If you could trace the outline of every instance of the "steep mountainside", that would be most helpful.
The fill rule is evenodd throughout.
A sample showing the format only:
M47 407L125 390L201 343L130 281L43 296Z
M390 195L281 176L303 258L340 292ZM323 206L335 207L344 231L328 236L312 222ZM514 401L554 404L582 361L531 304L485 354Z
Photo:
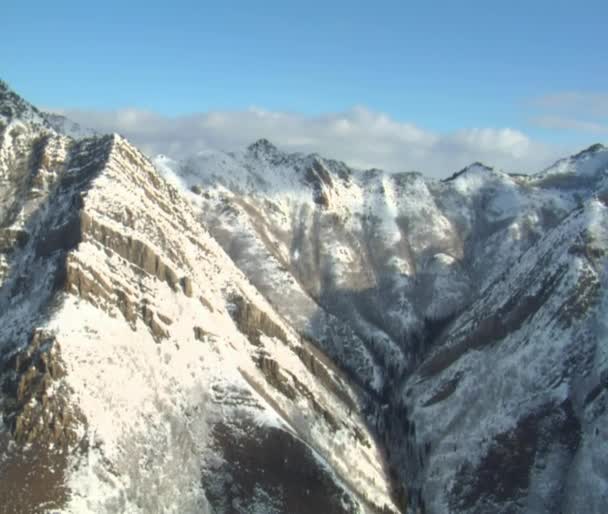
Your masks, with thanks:
M0 511L10 513L51 512L210 512L223 513L395 512L381 451L360 413L368 393L356 386L267 302L197 219L197 213L179 191L169 184L140 152L118 135L73 139L55 132L47 118L0 83L0 420Z
M369 393L368 419L387 448L392 469L403 487L401 504L431 512L579 512L582 504L592 513L608 509L608 456L604 448L608 373L606 325L606 203L608 199L608 150L598 144L533 176L510 175L476 162L444 181L429 180L418 173L388 174L378 170L357 171L317 155L285 154L264 139L240 153L205 152L178 162L159 155L154 164L170 179L187 187L200 219L251 281L291 324L314 341Z
M264 139L237 153L206 152L177 161L159 155L152 163L121 136L96 134L34 108L0 82L0 479L1 512L357 513L378 512L442 513L607 512L608 501L608 149L597 144L532 176L513 175L476 163L440 182L416 173L387 174L379 170L360 171L317 155L286 154Z

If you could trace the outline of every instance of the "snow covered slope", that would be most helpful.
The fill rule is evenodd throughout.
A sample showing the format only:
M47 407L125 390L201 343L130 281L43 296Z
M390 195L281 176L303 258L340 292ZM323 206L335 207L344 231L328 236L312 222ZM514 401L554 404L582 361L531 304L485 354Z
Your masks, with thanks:
M0 84L0 420L0 491L3 512L242 512L395 512L383 456L360 413L366 395L285 320L256 289L199 222L189 202L165 180L139 151L117 134L75 140L56 133L37 111Z
M510 175L476 162L444 181L430 180L418 173L387 174L379 170L359 171L317 155L285 154L264 139L240 153L205 152L178 162L159 155L154 164L173 182L184 185L200 219L251 281L290 323L313 340L371 395L368 418L389 451L391 464L402 485L401 504L433 512L554 512L558 504L575 513L586 490L591 513L608 509L607 455L599 449L606 409L605 384L607 343L605 329L605 206L608 199L608 150L598 144L534 176Z
M167 176L178 176L195 193L191 195L209 229L248 277L295 326L322 342L329 353L373 387L381 389L382 356L411 362L411 345L405 341L428 325L454 316L548 229L553 227L583 199L593 194L605 178L605 148L587 164L591 171L581 179L579 190L561 188L542 177L511 176L476 163L443 182L429 180L417 173L389 174L376 170L357 172L340 163L312 155L285 154L263 139L241 154L203 153L177 163L160 155L154 162ZM340 355L342 331L355 355ZM575 163L588 162L579 155Z
M516 265L503 272L434 342L418 369L401 384L399 409L415 428L404 445L391 448L405 458L415 452L424 454L423 463L409 477L410 488L417 482L429 512L581 512L603 512L607 504L606 400L608 334L607 289L608 207L598 199L590 199L520 256ZM394 428L395 412L384 419Z
M0 83L0 493L6 512L215 512L219 513L462 512L608 512L608 454L605 446L608 402L608 212L608 149L597 144L533 176L510 175L477 162L441 182L416 173L388 174L378 170L357 170L317 155L285 154L264 139L237 153L206 152L177 161L159 155L152 164L120 135L92 136L39 112Z

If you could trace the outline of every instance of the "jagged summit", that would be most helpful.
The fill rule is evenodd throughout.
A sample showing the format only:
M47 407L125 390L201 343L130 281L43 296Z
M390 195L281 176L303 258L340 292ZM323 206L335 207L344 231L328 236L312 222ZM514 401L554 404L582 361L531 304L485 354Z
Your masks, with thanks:
M5 81L0 80L0 119L4 118L5 123L18 119L25 121L42 125L48 127L48 124L45 119L43 114L35 107L15 93Z
M595 143L587 148L572 156L575 158L581 157L585 155L592 154L602 151L606 150L606 148L603 144L599 143Z
M64 116L59 114L46 112L41 111L13 91L5 81L0 80L0 120L4 119L5 123L9 123L12 121L20 121L37 125L49 130L53 130L58 133L75 138L89 137L97 135L102 135L97 132L72 121Z
M247 147L247 152L256 157L256 158L265 157L272 157L276 156L279 152L278 148L266 138L261 138Z
M604 177L608 175L608 148L601 144L597 143L573 155L559 160L552 165L532 177L537 180L549 180L551 184L557 181L565 184L567 182L573 187L578 184L582 187L588 187L588 182L600 180Z
M469 172L490 172L494 171L494 168L483 163L478 161L473 163L456 172L449 177L443 180L443 182L448 182L452 181L461 176Z
M13 92L12 90L7 82L1 79L0 80L0 94L5 94L8 92Z

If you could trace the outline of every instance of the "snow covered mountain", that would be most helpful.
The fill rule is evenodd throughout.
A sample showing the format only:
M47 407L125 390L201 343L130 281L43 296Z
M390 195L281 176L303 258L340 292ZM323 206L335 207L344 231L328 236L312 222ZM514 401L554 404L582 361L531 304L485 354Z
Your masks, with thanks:
M441 182L416 173L390 174L377 170L360 171L317 155L286 154L264 139L237 153L206 152L177 161L161 155L150 161L120 135L95 136L35 109L0 82L0 445L1 512L136 512L296 513L385 512L437 513L600 512L608 511L608 288L608 150L598 144L533 176L510 175L477 162Z
M117 134L75 140L55 132L44 116L0 83L0 418L0 511L8 513L51 512L302 512L395 512L382 452L361 414L366 395L279 315L236 266L198 220L189 202L161 176L141 153Z
M285 154L264 139L240 153L205 152L177 162L160 155L154 160L159 171L188 187L200 219L251 281L291 324L314 341L374 399L368 419L387 449L392 472L402 486L400 504L430 512L579 512L582 504L592 513L608 509L608 454L605 448L608 362L606 274L608 175L608 150L598 144L533 176L510 175L477 162L441 182L414 173L388 174L378 170L357 171L317 155Z

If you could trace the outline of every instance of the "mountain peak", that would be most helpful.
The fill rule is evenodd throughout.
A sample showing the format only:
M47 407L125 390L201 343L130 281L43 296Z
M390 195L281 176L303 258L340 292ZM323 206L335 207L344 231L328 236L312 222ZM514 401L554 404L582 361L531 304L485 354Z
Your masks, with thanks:
M574 155L573 154L573 158L578 158L586 155L593 154L594 154L601 151L606 150L606 148L603 144L597 143L596 143L581 151Z
M257 157L266 156L274 156L279 152L278 148L267 139L266 138L262 138L247 147L247 151Z
M539 178L545 178L552 175L566 175L584 177L603 177L608 169L608 148L600 143L596 143L571 156L559 160L535 176Z
M460 170L449 177L443 180L443 182L448 182L452 181L465 174L469 172L475 171L490 172L494 170L494 168L490 167L479 161L476 161L471 164Z
M10 88L7 82L0 79L0 118L4 118L9 121L16 119L21 119L43 125L47 125L46 120L39 110L22 98Z
M483 171L493 171L494 168L483 163L479 161L475 161L475 162L471 164L464 169L468 170L475 169L479 169Z

